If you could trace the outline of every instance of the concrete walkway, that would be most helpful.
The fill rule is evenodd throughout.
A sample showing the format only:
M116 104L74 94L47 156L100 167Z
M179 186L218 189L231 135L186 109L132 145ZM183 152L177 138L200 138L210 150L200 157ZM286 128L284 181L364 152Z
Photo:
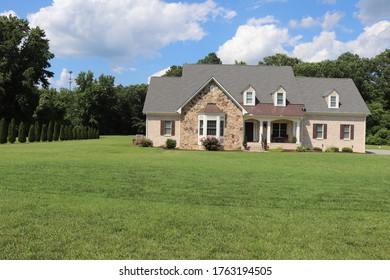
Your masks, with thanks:
M376 149L378 150L366 150L366 153L369 154L375 154L386 155L390 155L390 150L382 150Z

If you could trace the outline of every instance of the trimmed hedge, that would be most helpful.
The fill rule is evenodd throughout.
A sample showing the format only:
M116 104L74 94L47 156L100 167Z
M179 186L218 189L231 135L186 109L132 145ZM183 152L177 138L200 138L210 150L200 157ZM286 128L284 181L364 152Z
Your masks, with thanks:
M334 146L330 146L332 147L328 147L325 151L326 152L339 152L339 148Z
M342 152L347 153L353 153L353 149L349 147L343 147L342 150Z
M172 139L167 139L166 142L166 146L168 149L172 149L176 148L177 142L176 140Z

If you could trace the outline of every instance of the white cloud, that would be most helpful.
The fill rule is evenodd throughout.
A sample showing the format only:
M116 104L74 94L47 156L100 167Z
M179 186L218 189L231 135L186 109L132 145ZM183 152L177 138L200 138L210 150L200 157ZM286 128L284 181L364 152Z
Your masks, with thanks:
M58 80L56 80L53 78L52 77L49 81L52 87L57 88L55 89L65 88L69 89L69 77L70 79L69 71L65 68L63 68L61 72L60 76ZM72 75L72 79L74 83L74 75Z
M52 5L41 9L36 13L27 16L32 26L41 26L46 32L47 36L50 40L51 48L56 55L61 56L65 55L78 56L99 56L114 59L133 58L140 54L147 57L156 55L158 50L174 42L191 40L196 41L201 40L206 34L201 24L219 17L230 19L235 16L235 12L219 6L212 0L207 0L203 2L189 4L180 2L176 3L168 3L161 0L118 0L114 1L106 0L55 0Z
M332 13L328 12L324 15L323 19L322 26L323 29L328 31L334 29L335 25L336 27L338 23L345 15L344 13L335 11L337 12L335 12Z
M115 73L119 74L123 74L125 72L136 72L137 70L136 68L132 67L128 67L128 68L121 66L116 66L111 70Z
M344 42L337 40L335 32L322 31L320 35L313 38L312 42L302 43L296 46L291 54L303 60L312 62L319 61L326 59L335 59L343 53L348 51L359 55L363 57L372 57L380 53L390 47L390 21L382 21L365 28L363 33L358 36L355 40Z
M227 64L236 62L234 61L244 61L250 64L255 64L264 57L276 53L286 53L283 47L283 45L287 44L290 39L287 28L280 28L270 22L275 22L272 16L260 19L250 19L247 24L243 25L238 28L234 37L223 44L217 52L218 57L220 57L223 62Z
M150 82L151 77L160 77L167 73L167 71L169 71L171 67L167 67L169 68L166 68L155 73L148 77L148 85Z
M385 19L389 20L390 18L390 1L388 0L360 0L357 5L360 11L357 14L358 18L360 19L363 24L372 24L380 20L384 20Z
M318 26L321 26L323 30L329 31L335 28L338 24L338 23L345 15L344 13L336 11L332 13L328 11L324 16L320 17L314 18L310 16L307 16L298 21L294 19L289 21L289 26L292 28L310 28Z
M308 42L302 42L303 35L298 35L294 37L290 36L287 28L280 27L272 23L278 21L272 17L268 17L260 19L251 19L244 25L238 27L235 35L218 48L217 54L224 63L234 63L235 60L241 61L245 61L249 64L255 64L266 56L273 55L277 53L284 53L293 57L297 57L305 61L314 62L321 61L327 59L335 59L342 54L348 51L359 55L363 57L372 57L382 52L386 49L390 48L390 21L382 21L364 28L364 31L356 38L352 40L344 42L337 39L336 32L325 30ZM329 27L339 20L329 20ZM288 51L288 47L293 47L292 51Z
M17 13L15 11L11 10L8 11L0 12L0 16L7 16L11 15L15 17L18 17Z

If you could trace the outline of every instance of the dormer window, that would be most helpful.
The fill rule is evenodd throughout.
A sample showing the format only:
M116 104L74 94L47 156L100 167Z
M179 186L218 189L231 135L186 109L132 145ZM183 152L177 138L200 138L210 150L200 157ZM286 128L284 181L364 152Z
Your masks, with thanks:
M273 99L274 103L274 106L282 106L282 107L286 106L286 92L283 87L280 87L277 91L272 94Z
M284 102L283 93L277 93L277 106L283 106L284 104Z
M328 108L334 109L338 109L339 107L339 95L335 89L328 91L324 96L327 103Z
M337 96L330 96L330 108L337 108Z
M247 92L246 95L246 103L248 104L252 104L253 102L253 92Z
M255 90L250 86L249 85L245 91L244 90L243 97L244 105L250 105L254 106L255 104L256 95L255 94Z

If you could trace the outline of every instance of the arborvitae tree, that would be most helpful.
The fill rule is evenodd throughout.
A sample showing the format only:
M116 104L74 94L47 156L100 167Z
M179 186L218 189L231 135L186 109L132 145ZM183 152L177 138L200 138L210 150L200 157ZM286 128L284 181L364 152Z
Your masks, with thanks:
M36 142L40 142L41 135L40 126L38 122L38 120L35 124L34 128L35 134L35 140Z
M19 126L18 135L18 141L21 143L25 143L26 141L26 132L24 127L24 123L22 121Z
M12 119L8 128L8 142L10 143L14 143L16 140L17 131L16 130L15 121L16 120Z
M53 140L53 125L52 121L50 121L48 126L47 135L47 140L50 142L54 141Z
M6 122L4 117L3 117L0 122L0 144L3 144L7 142L7 137Z
M66 126L64 128L64 135L65 139L63 140L69 140L69 128L70 127Z
M68 128L68 139L70 140L74 140L73 135L73 128L74 127L70 126Z
M29 130L28 137L28 141L31 143L35 142L35 128L34 124L31 124Z
M77 128L75 127L73 127L72 132L73 138L74 140L78 140L77 133Z
M59 139L62 141L66 140L65 139L65 129L64 125L62 125L60 126Z
M43 142L47 142L47 125L45 124L42 125L41 136L41 141Z
M54 127L53 135L53 139L54 141L58 141L59 139L59 126L57 122L55 122Z

